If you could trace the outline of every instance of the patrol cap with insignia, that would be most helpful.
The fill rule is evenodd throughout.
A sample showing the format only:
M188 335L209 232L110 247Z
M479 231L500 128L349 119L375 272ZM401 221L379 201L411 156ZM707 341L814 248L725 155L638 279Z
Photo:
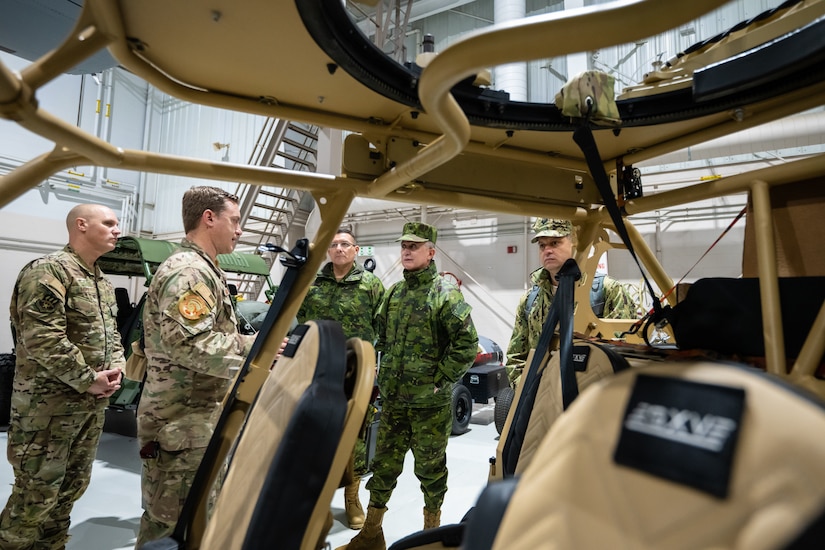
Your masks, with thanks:
M433 226L418 222L409 222L404 225L402 232L402 236L395 241L431 242L435 244L437 236L437 229Z
M535 244L540 237L563 237L572 234L572 222L567 220L547 218L538 218L533 225L533 231L536 233L531 242Z

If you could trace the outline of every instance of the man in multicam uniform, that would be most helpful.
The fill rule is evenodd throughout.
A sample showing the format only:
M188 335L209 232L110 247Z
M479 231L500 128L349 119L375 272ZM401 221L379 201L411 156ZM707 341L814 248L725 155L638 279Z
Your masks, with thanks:
M471 309L456 286L438 274L433 259L437 234L436 228L422 223L406 223L400 238L404 279L387 290L379 314L379 333L376 348L382 355L378 378L382 409L378 430L372 476L366 486L370 493L370 501L363 529L344 547L350 550L385 549L382 522L386 507L403 467L406 452L412 449L415 470L424 496L424 529L440 526L440 511L447 488L446 450L452 423L452 388L470 367L477 353L478 337L470 314Z
M383 285L378 277L360 267L355 261L359 248L351 230L342 227L336 234L328 250L329 261L318 273L297 315L298 322L303 323L308 320L325 319L339 321L347 338L355 337L374 344L377 338L377 314L384 291ZM363 525L365 517L359 498L360 479L367 471L365 441L358 437L353 453L353 481L345 487L345 509L350 529L360 529Z
M239 334L234 308L224 273L217 264L217 255L232 252L241 233L238 198L218 188L205 186L190 188L183 196L183 219L186 236L182 241L181 248L161 264L151 280L144 308L145 353L148 360L146 378L138 411L138 437L141 448L143 513L136 546L169 535L173 530L220 414L221 403L252 345L255 336Z
M572 223L565 220L541 218L535 221L533 228L535 235L531 242L537 243L542 267L531 273L531 282L537 292L530 288L522 297L517 307L514 328L508 347L507 354L506 367L511 384L515 384L524 368L529 351L535 348L538 343L544 322L551 306L558 282L554 277L566 261L573 256L576 243ZM604 290L604 305L603 318L622 319L637 319L636 305L625 287L617 281L605 276L602 283Z
M120 232L117 218L112 210L102 205L83 204L73 207L66 218L70 242L62 250L33 261L21 270L12 295L10 311L16 351L16 369L12 398L12 416L8 434L8 458L13 468L15 479L11 494L0 518L0 549L64 549L69 537L70 516L74 503L88 487L109 397L120 387L121 373L125 364L124 353L116 326L116 305L114 289L95 263L100 256L114 249Z

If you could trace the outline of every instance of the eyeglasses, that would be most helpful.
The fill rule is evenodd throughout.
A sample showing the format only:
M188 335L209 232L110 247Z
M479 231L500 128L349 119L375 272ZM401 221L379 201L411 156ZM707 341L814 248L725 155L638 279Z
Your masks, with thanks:
M330 250L338 248L340 248L344 250L347 250L355 245L351 243L347 242L332 242L329 246Z

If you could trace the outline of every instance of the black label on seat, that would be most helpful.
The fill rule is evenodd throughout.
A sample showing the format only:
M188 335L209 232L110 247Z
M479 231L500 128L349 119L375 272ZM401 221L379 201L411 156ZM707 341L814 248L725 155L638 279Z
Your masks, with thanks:
M572 358L575 371L583 372L586 371L591 347L589 346L576 346L574 345L572 349Z
M287 345L285 347L282 355L286 357L294 357L295 354L304 336L310 327L306 324L302 324L295 327L295 328L289 336Z
M721 499L727 497L732 465L740 428L745 399L744 389L695 382L665 377L638 375L622 423L621 433L614 457L617 463L706 492Z

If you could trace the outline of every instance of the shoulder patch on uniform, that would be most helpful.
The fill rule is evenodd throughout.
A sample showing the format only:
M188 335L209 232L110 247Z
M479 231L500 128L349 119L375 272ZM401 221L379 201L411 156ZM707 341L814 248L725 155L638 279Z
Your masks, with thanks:
M191 320L197 320L209 313L211 309L204 298L199 294L192 290L188 290L178 301L178 310L184 318Z
M198 294L206 303L210 309L215 305L216 301L214 296L208 286L204 282L200 281L193 287L192 291Z
M43 285L53 292L61 301L65 299L66 289L59 279L57 279L54 275L48 274L44 274L40 281Z
M37 303L37 309L42 312L47 313L54 311L58 304L65 302L66 289L59 279L50 274L44 274L39 282L50 291L43 295Z

